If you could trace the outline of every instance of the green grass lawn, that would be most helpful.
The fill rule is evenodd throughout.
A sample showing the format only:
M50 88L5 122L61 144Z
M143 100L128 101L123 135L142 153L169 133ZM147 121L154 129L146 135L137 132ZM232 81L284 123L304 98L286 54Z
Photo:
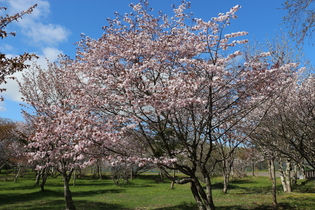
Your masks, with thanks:
M106 209L113 210L117 209L136 210L145 209L168 210L183 209L188 210L197 209L192 196L188 185L175 185L175 189L170 189L170 182L156 182L155 175L143 175L138 178L132 180L128 183L121 186L115 186L109 179L99 180L89 178L76 180L76 186L71 187L75 204L78 210L102 210ZM21 178L15 184L12 180L6 181L0 179L0 210L20 209L27 210L54 209L64 209L63 188L63 184L61 178L48 178L45 192L41 192L39 187L34 185L34 176ZM214 199L217 209L222 210L235 209L239 210L244 209L252 209L259 210L272 209L271 184L267 177L253 177L249 176L242 179L232 182L228 194L221 193L222 185L222 179L219 177L212 179L214 190ZM281 187L279 184L278 201L281 209L315 209L315 190L313 182L304 185L300 185L293 188L294 192L289 194L285 194L281 192Z

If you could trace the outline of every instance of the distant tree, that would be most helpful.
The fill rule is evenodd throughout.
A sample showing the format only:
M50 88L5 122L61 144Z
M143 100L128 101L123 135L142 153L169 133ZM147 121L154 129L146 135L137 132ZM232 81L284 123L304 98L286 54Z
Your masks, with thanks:
M302 164L301 161L305 161L309 167L315 168L315 161L314 157L315 153L314 142L313 138L314 134L313 126L315 122L314 111L315 104L313 103L314 99L314 88L315 80L313 75L303 81L299 81L288 88L281 97L277 98L276 102L272 107L272 112L267 114L261 124L262 132L267 132L274 141L269 141L268 146L274 150L278 151L287 157L297 162Z
M215 150L214 152L218 154L218 158L216 160L218 166L220 166L223 178L223 190L222 188L223 193L227 193L230 180L230 178L232 175L234 166L237 167L241 166L240 165L234 164L237 157L237 149L240 144L246 144L246 140L247 140L246 136L241 135L236 131L239 129L235 129L235 131L231 132L227 133L229 134L224 135L215 142Z
M13 79L13 77L8 77L11 75L18 71L25 69L28 65L25 64L25 61L29 60L36 55L33 54L25 53L22 55L15 57L11 58L2 53L0 53L0 85L7 82L7 79L9 78ZM4 38L8 36L9 35L15 36L17 34L14 32L8 32L4 29L8 26L7 25L22 18L25 14L30 14L37 5L36 3L35 5L24 11L11 15L0 16L0 38ZM6 90L7 89L1 88L0 87L0 92L2 92ZM1 6L0 10L6 10L6 8ZM3 97L0 97L0 100L3 100Z
M12 151L11 145L16 139L14 133L15 127L15 123L7 119L0 118L0 169L7 165L11 165L10 162L13 157L14 151Z
M25 124L21 122L14 122L8 119L0 118L0 171L5 165L9 169L14 169L15 173L15 177L14 181L16 181L22 172L23 167L27 166L27 159L24 153L25 151L25 140L21 137L21 133L25 133Z

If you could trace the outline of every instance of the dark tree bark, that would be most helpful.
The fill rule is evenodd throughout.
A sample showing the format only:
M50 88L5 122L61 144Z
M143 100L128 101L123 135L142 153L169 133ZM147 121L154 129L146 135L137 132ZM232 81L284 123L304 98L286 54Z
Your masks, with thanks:
M276 175L275 168L274 159L270 159L272 160L269 160L271 176L272 180L272 193L273 201L273 205L276 206L278 205L277 200L276 189L277 191L276 186Z
M50 167L46 168L42 171L41 176L42 181L40 185L42 191L44 191L44 187L49 174L50 168L48 168Z
M64 182L64 195L66 206L66 210L74 210L76 209L72 198L72 194L70 190L69 184L73 170L71 171L69 172L71 173L63 172L62 174Z

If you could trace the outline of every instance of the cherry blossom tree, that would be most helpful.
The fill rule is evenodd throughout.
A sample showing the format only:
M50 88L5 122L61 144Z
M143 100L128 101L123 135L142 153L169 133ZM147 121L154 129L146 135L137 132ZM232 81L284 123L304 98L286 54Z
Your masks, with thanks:
M41 189L44 190L44 186L47 176L47 172L52 168L57 171L62 175L64 182L64 195L67 209L75 209L69 185L70 180L73 173L77 168L82 168L95 163L98 159L107 158L111 160L113 165L121 161L130 162L134 160L131 155L127 155L123 146L128 144L123 140L116 142L119 139L114 136L124 136L118 132L113 131L115 126L117 131L116 122L109 120L99 119L92 110L88 110L79 103L71 103L74 99L72 91L64 80L70 68L68 68L74 61L65 56L61 56L57 63L48 63L47 69L40 66L35 63L23 74L23 79L19 82L24 101L28 104L25 109L24 113L26 118L32 123L34 129L33 134L28 137L28 156L31 163L36 165L38 173L42 178ZM131 154L132 147L136 150L142 149L138 144L134 144L128 148ZM73 74L71 79L78 78L76 85L80 85L80 76ZM101 131L107 134L100 135Z
M314 108L313 99L314 76L312 75L302 81L298 81L289 86L281 97L277 97L277 99L270 109L272 110L264 117L255 133L256 137L269 135L269 141L264 138L265 140L261 142L264 146L280 153L284 156L301 164L305 161L310 167L314 168L314 143L312 137L314 132L312 128L314 119L313 106Z
M35 70L25 74L24 81L21 85L21 93L34 110L35 133L29 140L29 147L33 149L31 156L32 160L46 160L39 168L53 166L61 173L64 179L66 205L68 209L75 209L69 189L69 180L75 167L84 166L93 162L95 156L101 155L114 166L122 162L137 163L140 167L146 164L156 164L168 178L179 184L190 183L191 190L199 209L215 209L212 194L211 176L214 166L208 167L213 160L216 143L227 137L238 135L235 141L240 141L257 126L257 123L247 123L245 118L291 82L292 72L296 70L298 64L274 62L269 52L252 55L242 53L236 49L239 44L247 43L247 40L238 39L247 32L224 33L240 6L236 6L226 13L222 13L208 21L192 17L184 11L190 7L189 3L183 2L178 8L174 7L174 16L170 17L160 12L155 17L147 1L143 0L139 4L131 5L133 12L124 15L116 14L116 19L109 19L101 38L95 39L84 36L78 46L77 58L75 60L61 59L58 63L50 64L47 71L35 66ZM184 174L185 178L177 178L168 174L167 169L178 170ZM202 186L198 173L202 175L206 188Z
M15 57L11 58L2 53L0 53L0 85L4 83L6 83L8 78L14 79L14 77L8 77L13 74L17 71L20 71L26 68L27 66L24 62L31 59L31 58L36 56L33 54L25 53L22 55ZM11 15L0 16L0 38L4 38L8 36L9 35L15 36L15 32L8 32L4 29L8 26L7 25L22 18L25 14L31 14L34 9L37 5L35 3L35 5L24 11ZM6 91L6 89L0 87L0 92ZM0 11L2 10L6 10L6 8L4 7L0 7ZM2 96L1 98L0 96L0 100L3 100Z
M83 112L73 115L77 110L65 102L65 99L69 98L71 93L65 88L61 79L63 70L67 63L71 62L67 57L61 57L59 63L52 63L48 65L47 69L43 69L39 66L35 64L23 75L23 79L20 83L20 90L25 100L29 105L30 110L24 113L28 120L32 121L34 129L34 134L28 137L28 154L30 162L34 162L37 166L37 171L48 170L52 167L60 173L64 180L64 195L67 209L75 209L71 193L69 186L69 182L72 174L76 167L82 167L94 161L83 154L89 147L80 141L85 136L80 136L79 129L81 125L88 122L83 121L79 123L73 124L76 115L85 116Z
M147 0L131 6L134 12L123 15L116 14L116 19L108 19L108 25L104 27L104 35L96 40L85 36L80 43L76 61L67 67L64 85L69 85L71 98L66 101L79 109L76 113L88 112L97 119L94 123L95 127L105 126L106 129L84 129L87 135L93 136L93 142L112 151L120 149L118 145L126 149L133 148L132 144L139 140L147 147L150 156L140 160L155 163L170 179L179 184L191 183L191 190L199 209L215 209L213 200L210 176L212 169L207 168L207 164L212 160L216 141L234 132L238 128L246 124L248 133L257 125L245 123L245 117L275 94L282 90L281 88L291 81L291 74L298 66L293 63L274 63L270 57L271 53L261 53L257 55L243 55L232 47L248 42L237 38L247 34L246 32L224 33L231 20L236 18L235 12L241 7L236 6L226 13L222 13L208 21L193 18L184 11L191 6L185 2L177 8L174 7L174 16L170 17L160 12L157 17L153 16ZM174 169L180 171L187 176L181 179L174 178L164 169ZM206 183L205 190L197 176L197 170L201 173ZM72 115L72 120L82 121L86 118ZM134 141L127 141L125 133L131 133ZM87 128L91 128L91 124L86 124ZM125 150L122 154L131 154ZM173 135L166 135L171 130ZM110 138L111 145L108 144Z

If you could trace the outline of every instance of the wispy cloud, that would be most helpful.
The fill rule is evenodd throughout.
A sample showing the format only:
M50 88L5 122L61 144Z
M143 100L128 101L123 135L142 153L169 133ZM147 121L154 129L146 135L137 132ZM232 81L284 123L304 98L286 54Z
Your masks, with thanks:
M12 0L8 1L8 5L9 3L8 11L13 14L14 13L20 12L27 9L37 3L37 7L34 10L30 15L25 15L17 24L22 30L22 34L28 37L28 41L31 41L30 44L44 45L55 46L61 42L66 41L70 31L64 27L58 24L47 23L50 12L50 5L48 1L42 0ZM5 0L1 0L2 3Z
M46 58L51 62L57 59L58 55L62 54L62 50L58 50L58 45L63 42L67 41L68 36L70 35L70 31L66 28L58 24L53 23L49 20L50 10L50 3L46 0L0 0L0 3L7 7L6 13L13 14L23 11L36 4L38 5L31 14L23 16L18 22L13 24L17 27L19 37L25 36L29 42L25 44L29 45L32 52L28 53L36 52L39 57L37 62L44 68L47 64ZM7 91L0 94L5 97L3 98L21 102L21 96L17 82L14 80L8 80L8 84L2 84L0 88L7 88ZM5 45L5 44L1 46L1 51L12 57L17 52L16 50L17 46ZM12 75L18 79L22 78L22 72L18 72ZM5 109L4 103L0 103L0 111Z
M38 44L43 45L41 44L46 44L50 46L59 44L59 43L67 40L67 37L69 33L65 28L59 25L53 24L45 24L38 22L34 22L34 23L27 26L23 24L23 31L25 35L29 37L32 41L32 43Z
M43 53L43 56L49 60L49 61L53 61L57 60L58 56L63 53L63 52L56 48L51 47L47 47L42 49Z

